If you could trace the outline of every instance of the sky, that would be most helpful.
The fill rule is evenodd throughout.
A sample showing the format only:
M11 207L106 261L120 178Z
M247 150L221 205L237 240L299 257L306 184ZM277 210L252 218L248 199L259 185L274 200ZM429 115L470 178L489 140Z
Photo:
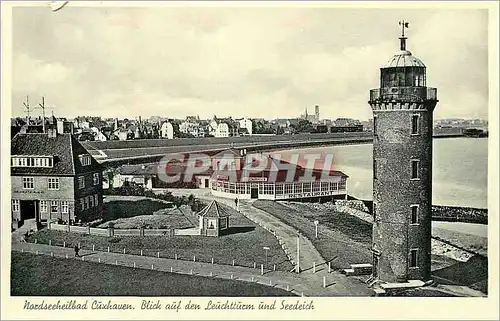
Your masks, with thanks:
M468 9L373 9L296 7L127 7L72 7L70 3L59 11L53 12L46 6L13 8L12 112L14 116L26 116L23 104L28 94L32 105L38 105L44 95L48 114L70 118L80 115L130 118L156 116L175 118L197 115L203 118L232 116L237 117L281 118L298 117L307 108L312 115L315 105L319 105L321 119L345 117L367 120L373 116L368 101L370 89L379 87L379 68L399 50L400 19L409 21L407 48L427 65L427 86L438 88L439 102L434 112L434 118L488 118L488 14L486 10ZM41 115L40 109L31 114Z

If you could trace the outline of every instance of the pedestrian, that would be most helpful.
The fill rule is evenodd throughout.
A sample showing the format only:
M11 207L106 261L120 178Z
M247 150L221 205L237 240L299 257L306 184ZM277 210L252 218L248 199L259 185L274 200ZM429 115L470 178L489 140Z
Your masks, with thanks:
M237 212L238 210L238 198L235 198L235 205Z
M79 249L78 245L75 245L74 249L75 253L75 257L80 257L79 252L80 249Z

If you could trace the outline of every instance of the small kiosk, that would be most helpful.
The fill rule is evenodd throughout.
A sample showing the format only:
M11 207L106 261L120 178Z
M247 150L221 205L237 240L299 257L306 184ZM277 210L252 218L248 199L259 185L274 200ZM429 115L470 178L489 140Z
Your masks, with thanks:
M206 236L213 236L217 237L223 234L229 227L229 218L230 214L223 208L221 206L217 201L213 200L211 203L198 213L199 219L199 226L201 235Z

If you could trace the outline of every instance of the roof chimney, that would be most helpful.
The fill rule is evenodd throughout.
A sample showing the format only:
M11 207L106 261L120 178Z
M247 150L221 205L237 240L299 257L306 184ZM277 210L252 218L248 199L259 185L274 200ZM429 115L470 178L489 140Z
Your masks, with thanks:
M57 128L51 127L47 130L48 137L51 138L56 138L58 133L57 132Z

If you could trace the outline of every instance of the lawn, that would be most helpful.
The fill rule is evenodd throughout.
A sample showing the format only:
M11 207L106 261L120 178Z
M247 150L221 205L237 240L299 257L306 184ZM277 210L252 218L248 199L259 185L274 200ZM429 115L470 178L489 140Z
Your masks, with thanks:
M215 279L197 276L182 275L148 270L63 259L25 253L12 252L11 260L11 295L16 296L293 296L293 294L280 289L233 280Z
M372 255L369 249L371 245L371 225L363 221L356 217L341 213L333 212L327 214L320 211L313 211L303 206L298 207L297 210L272 201L257 200L252 205L273 215L289 225L300 231L300 233L309 238L315 247L325 260L331 261L331 266L335 269L341 269L348 268L350 264L361 263L371 263L372 259ZM315 237L315 231L314 220L319 220L319 229L318 238Z
M106 237L73 233L69 233L62 231L42 230L31 235L27 240L33 242L36 238L38 243L48 244L50 239L52 245L62 246L64 241L69 248L79 243L83 249L90 249L94 246L96 250L106 251L108 246L112 252L123 252L124 247L128 254L140 254L141 248L144 255L156 256L159 251L161 257L172 258L191 260L196 256L196 261L211 262L212 257L218 264L232 264L233 258L236 265L253 267L255 261L257 265L265 262L264 246L270 247L268 254L268 262L269 266L276 264L277 270L288 271L293 268L274 236L265 230L257 226L240 214L233 211L230 217L230 234L219 237L193 236L154 236L140 237L136 236L122 237Z

